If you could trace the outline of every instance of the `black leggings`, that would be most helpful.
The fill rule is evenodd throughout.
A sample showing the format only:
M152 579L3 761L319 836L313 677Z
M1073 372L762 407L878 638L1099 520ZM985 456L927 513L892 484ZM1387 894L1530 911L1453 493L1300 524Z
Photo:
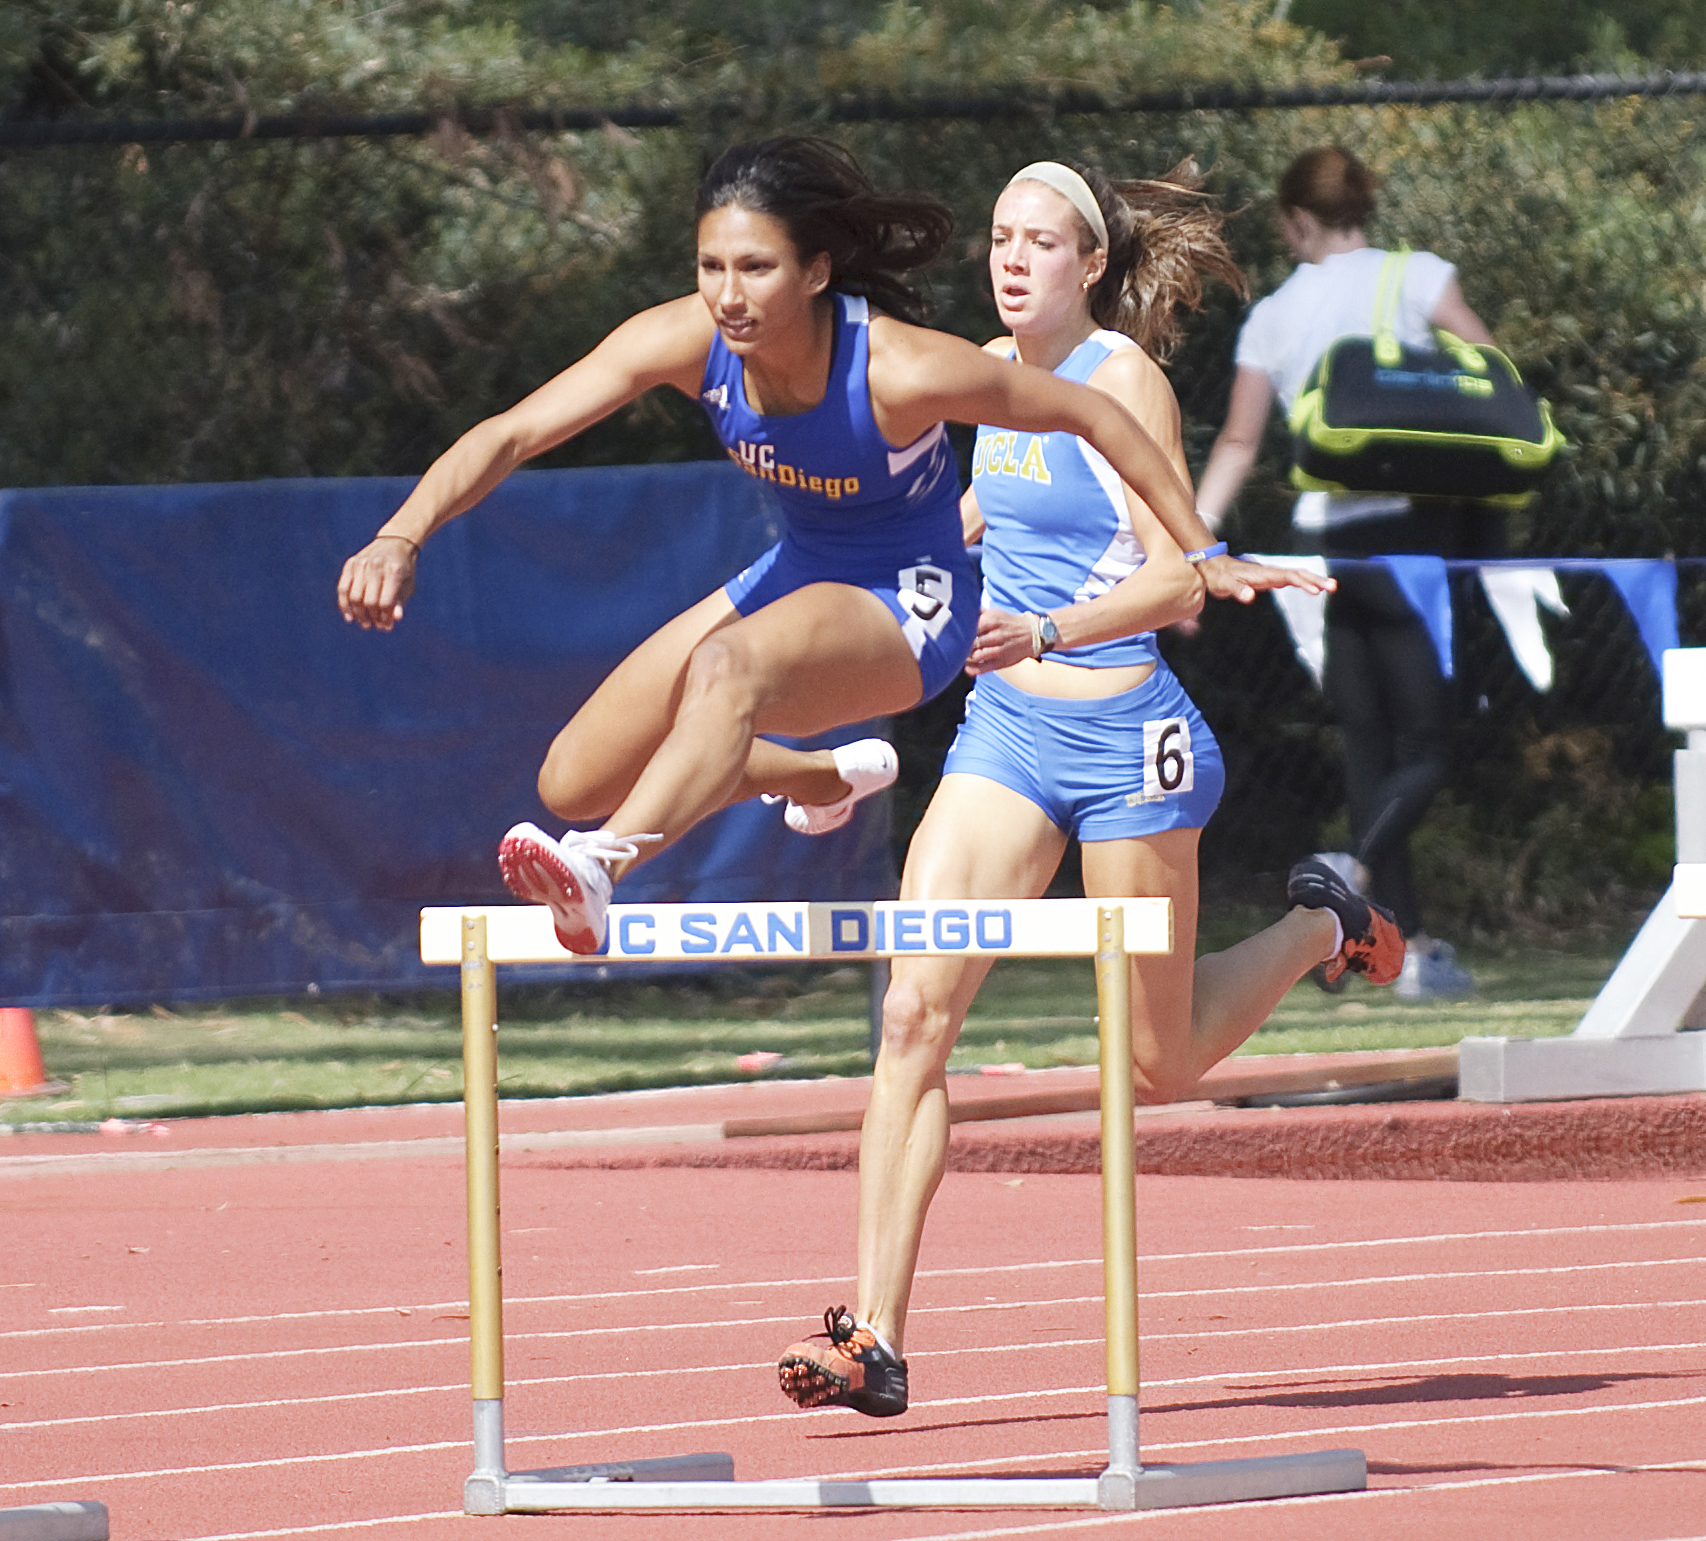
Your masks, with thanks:
M1324 692L1341 728L1352 854L1370 870L1372 896L1392 909L1404 936L1423 930L1409 856L1409 839L1447 776L1452 706L1451 683L1442 675L1434 641L1388 570L1370 568L1339 571L1337 591L1327 599Z
M1409 839L1448 774L1454 693L1426 627L1384 565L1336 570L1338 589L1327 599L1324 692L1341 728L1352 852L1369 870L1372 896L1391 908L1405 937L1423 930L1409 855ZM1298 545L1334 557L1367 557L1382 553L1425 552L1467 557L1492 557L1507 549L1504 514L1474 504L1434 502L1397 517L1354 521Z

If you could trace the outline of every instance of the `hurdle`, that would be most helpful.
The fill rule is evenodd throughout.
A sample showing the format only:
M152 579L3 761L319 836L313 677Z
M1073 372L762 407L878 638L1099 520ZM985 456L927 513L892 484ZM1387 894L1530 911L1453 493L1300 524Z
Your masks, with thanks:
M571 1511L997 1508L1076 1508L1133 1511L1363 1490L1367 1484L1363 1451L1342 1449L1190 1464L1142 1465L1138 1437L1139 1389L1134 1107L1128 956L1171 951L1171 904L1166 899L1065 900L612 906L606 952L581 962L842 961L918 956L1094 957L1099 1015L1108 1464L1099 1476L735 1480L731 1454L705 1453L510 1472L504 1456L504 1387L497 1109L496 965L567 962L545 907L429 908L421 913L421 958L428 965L460 965L465 1079L470 1340L474 1469L464 1483L464 1513L482 1515Z
M1668 649L1662 657L1662 714L1665 727L1686 734L1686 747L1673 751L1676 851L1672 882L1573 1031L1559 1038L1464 1037L1459 1044L1459 1097L1489 1103L1706 1092L1706 982L1706 648Z

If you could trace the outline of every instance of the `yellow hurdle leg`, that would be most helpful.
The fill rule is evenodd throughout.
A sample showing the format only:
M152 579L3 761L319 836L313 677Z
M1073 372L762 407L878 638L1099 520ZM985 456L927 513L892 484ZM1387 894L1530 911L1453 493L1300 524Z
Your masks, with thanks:
M503 1513L504 1463L502 1405L504 1387L497 1115L495 970L488 955L486 916L466 913L462 918L462 996L470 1326L475 1468L464 1487L465 1512L486 1514Z
M1137 1423L1139 1383L1135 1193L1134 1093L1130 1012L1130 962L1124 948L1124 912L1117 904L1098 908L1096 967L1100 1054L1101 1147L1109 1437L1109 1465L1099 1481L1099 1503L1106 1509L1132 1509L1135 1504L1139 1464Z

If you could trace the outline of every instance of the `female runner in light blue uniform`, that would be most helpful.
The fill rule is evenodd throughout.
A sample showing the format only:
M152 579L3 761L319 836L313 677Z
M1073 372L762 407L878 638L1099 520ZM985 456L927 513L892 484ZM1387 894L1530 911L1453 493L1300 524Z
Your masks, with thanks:
M1198 571L1148 503L1098 450L1072 432L980 428L964 513L968 539L983 534L984 608L967 670L978 678L939 786L910 847L901 894L909 899L1033 897L1045 892L1072 835L1080 840L1088 896L1168 896L1174 905L1174 952L1132 959L1132 1037L1138 1095L1152 1103L1179 1096L1261 1024L1288 989L1318 962L1390 983L1403 957L1397 927L1315 862L1293 871L1286 916L1224 953L1195 958L1198 836L1220 797L1224 771L1213 735L1154 647L1154 630L1197 613L1204 594ZM990 262L997 308L1010 333L985 349L1015 374L1027 363L1109 394L1134 414L1185 477L1177 402L1152 352L1164 356L1178 336L1177 307L1196 304L1204 272L1244 285L1220 232L1221 217L1195 194L1195 179L1115 186L1048 161L1018 172L995 205ZM944 1169L948 1132L947 1059L989 960L896 958L861 1142L857 1310L830 1309L825 1336L789 1347L778 1365L783 1392L801 1406L846 1405L877 1417L907 1408L906 1313L926 1210Z
M1206 826L1225 785L1219 744L1156 649L1153 628L1069 645L1036 637L1037 653L1078 669L1126 671L1085 680L1087 689L1107 680L1109 693L1065 694L1009 682L1004 673L986 669L968 700L965 723L949 751L944 774L979 776L1009 788L1044 812L1052 824L1084 841L1115 840ZM1042 616L1094 601L1137 573L1147 559L1119 479L1101 456L1070 433L1031 435L982 427L977 434L970 505L983 524L983 605L1012 616ZM1088 382L1114 352L1139 348L1123 333L1097 328L1052 371L1060 378ZM1059 677L1075 693L1080 681Z
M400 620L420 546L441 524L472 507L512 470L657 386L668 385L704 403L729 449L758 476L773 474L790 530L766 571L711 594L655 633L618 666L554 740L539 776L540 798L562 820L601 825L554 838L529 823L515 827L500 845L500 869L518 897L550 906L562 945L583 954L601 946L612 881L725 804L765 792L829 813L882 782L883 768L844 768L833 754L789 751L760 735L804 736L908 709L944 682L966 640L969 597L948 533L954 476L939 446L942 420L987 421L1033 432L1065 427L1097 444L1186 546L1211 542L1174 467L1124 409L1098 391L1003 366L968 343L897 319L919 309L906 277L940 253L952 220L934 200L882 196L843 150L824 141L788 137L737 147L720 158L700 187L696 210L698 292L644 311L515 407L474 427L437 460L372 543L345 563L338 598L346 619L384 631ZM1214 557L1202 563L1211 590L1244 599L1275 583L1320 587L1319 580ZM863 324L856 296L876 303Z

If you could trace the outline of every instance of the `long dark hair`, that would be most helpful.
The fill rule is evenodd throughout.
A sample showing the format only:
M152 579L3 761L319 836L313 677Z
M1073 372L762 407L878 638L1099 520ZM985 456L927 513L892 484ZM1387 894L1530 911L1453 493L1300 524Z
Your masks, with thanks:
M733 146L718 159L701 182L695 203L695 225L710 211L731 205L776 218L784 225L802 260L824 253L830 257L832 287L868 298L885 311L917 322L927 309L924 297L903 277L937 258L951 237L954 217L944 203L920 194L881 194L848 151L833 142L809 136L780 136Z
M1090 314L1098 325L1125 333L1159 361L1166 362L1183 337L1182 311L1201 307L1204 278L1224 280L1240 297L1248 297L1249 285L1224 236L1225 212L1202 190L1203 176L1189 156L1159 178L1115 182L1091 168L1077 168L1090 187L1109 229L1107 269L1088 294ZM1080 250L1093 250L1096 239L1080 217Z

